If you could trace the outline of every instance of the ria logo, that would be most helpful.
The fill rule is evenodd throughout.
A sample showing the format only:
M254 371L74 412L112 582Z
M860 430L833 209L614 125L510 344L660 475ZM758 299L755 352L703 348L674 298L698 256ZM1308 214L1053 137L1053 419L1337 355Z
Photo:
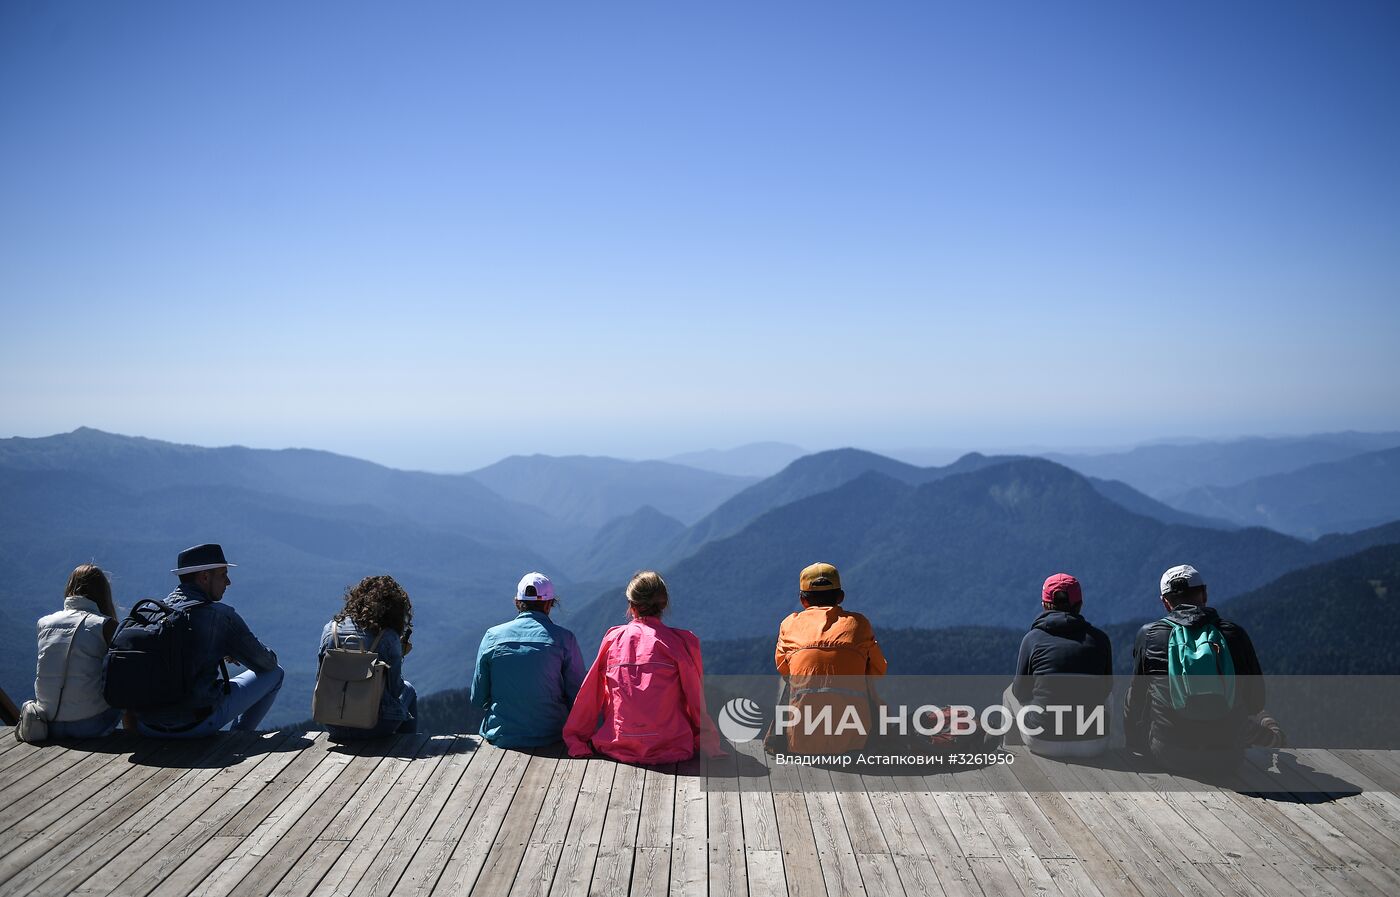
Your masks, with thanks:
M747 698L733 698L724 705L718 715L718 729L731 742L736 744L751 741L759 736L763 728L764 718L762 710L757 703Z

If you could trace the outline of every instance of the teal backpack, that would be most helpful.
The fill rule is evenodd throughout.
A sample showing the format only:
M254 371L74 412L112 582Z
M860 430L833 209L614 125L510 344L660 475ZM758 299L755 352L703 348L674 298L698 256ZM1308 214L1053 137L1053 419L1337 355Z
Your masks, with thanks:
M1210 623L1194 628L1187 627L1167 618L1172 628L1167 648L1168 684L1172 708L1191 719L1215 719L1225 716L1234 705L1235 671L1228 647L1218 627Z

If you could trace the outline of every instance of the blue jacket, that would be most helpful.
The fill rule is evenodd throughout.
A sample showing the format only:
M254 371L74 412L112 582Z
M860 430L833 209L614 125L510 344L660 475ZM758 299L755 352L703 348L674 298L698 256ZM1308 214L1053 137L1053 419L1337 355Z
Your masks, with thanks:
M227 656L256 672L270 672L279 666L275 653L256 638L234 608L220 602L213 602L196 586L181 583L166 599L167 603L188 610L194 637L186 648L194 653L196 674L187 699L181 707L141 713L141 721L161 725L183 725L201 720L220 702L223 692L218 663Z
M408 720L410 715L402 700L404 681L402 675L403 658L401 636L396 630L384 630L376 649L378 656L389 666L385 678L385 689L381 697L379 714L380 722ZM380 631L374 628L362 628L351 618L341 620L338 627L340 643L343 648L348 637L361 639L360 647L366 650L373 644ZM331 620L323 628L318 655L318 661L332 645L333 631L337 621ZM333 735L341 727L328 727ZM353 734L364 734L359 730L346 730Z
M586 673L582 655L573 632L554 624L545 613L521 612L515 619L488 629L483 637L477 659L471 694L472 705L486 709L480 732L491 743L505 747L536 747L560 741L563 727Z

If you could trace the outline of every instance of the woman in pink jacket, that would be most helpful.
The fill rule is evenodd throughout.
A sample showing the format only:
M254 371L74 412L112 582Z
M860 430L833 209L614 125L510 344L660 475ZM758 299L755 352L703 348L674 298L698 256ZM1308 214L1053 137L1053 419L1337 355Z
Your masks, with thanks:
M659 619L668 602L667 586L656 571L643 571L634 576L626 590L631 622L608 630L594 663L587 674L562 732L571 757L584 757L595 751L623 762L649 764L674 762L691 758L698 748L711 756L723 756L718 734L707 712L702 685L703 671L699 641L691 631L666 627Z

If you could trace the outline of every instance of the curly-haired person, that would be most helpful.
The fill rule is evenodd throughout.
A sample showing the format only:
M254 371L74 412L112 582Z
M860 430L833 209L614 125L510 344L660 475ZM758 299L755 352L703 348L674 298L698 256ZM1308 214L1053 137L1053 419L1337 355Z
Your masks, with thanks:
M343 609L325 625L320 644L320 656L336 644L344 645L347 639L357 641L365 649L372 647L388 666L377 725L369 730L328 725L329 737L336 742L417 732L417 695L413 685L402 677L403 658L411 651L412 605L408 593L390 575L368 576L346 590Z

